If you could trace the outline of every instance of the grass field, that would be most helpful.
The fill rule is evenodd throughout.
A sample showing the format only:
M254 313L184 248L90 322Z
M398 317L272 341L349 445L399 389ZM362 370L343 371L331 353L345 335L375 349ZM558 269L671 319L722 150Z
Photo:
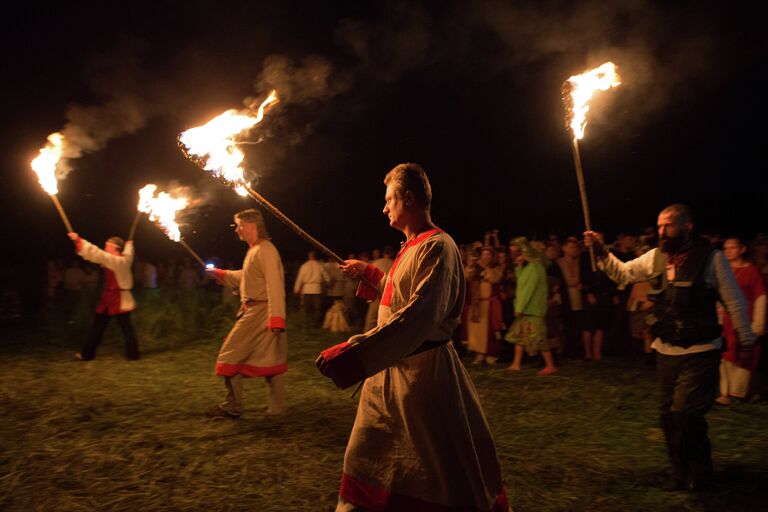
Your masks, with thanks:
M357 406L349 391L339 391L315 370L313 359L320 350L343 338L320 331L307 331L289 318L289 415L273 420L262 415L267 386L259 379L246 385L247 414L237 421L210 421L201 413L222 397L223 383L211 373L219 343L232 321L218 295L167 293L144 298L134 320L145 358L135 362L124 361L118 327L112 325L95 361L81 362L71 359L88 330L89 306L68 301L54 306L35 326L8 330L0 342L0 511L130 511L179 510L330 511L335 504L344 450ZM470 367L498 445L498 452L515 511L768 511L768 403L742 404L715 409L708 415L719 484L715 491L707 494L667 493L658 490L666 464L661 430L657 428L653 376L639 361L615 359L596 365L567 361L556 376L537 377L532 365L517 375L486 367Z

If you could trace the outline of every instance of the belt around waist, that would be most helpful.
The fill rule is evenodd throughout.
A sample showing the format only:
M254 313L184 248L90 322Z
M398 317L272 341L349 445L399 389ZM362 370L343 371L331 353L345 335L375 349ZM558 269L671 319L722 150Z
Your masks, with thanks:
M449 338L445 340L425 340L417 349L407 356L408 357L427 351L433 349L437 348L446 344L451 341Z
M243 307L251 307L255 306L259 304L267 303L268 302L265 298L265 300L248 300L241 303L242 308Z

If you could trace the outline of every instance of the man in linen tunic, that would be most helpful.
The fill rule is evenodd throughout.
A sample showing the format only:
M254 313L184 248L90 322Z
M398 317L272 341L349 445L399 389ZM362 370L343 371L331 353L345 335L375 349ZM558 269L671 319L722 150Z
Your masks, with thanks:
M465 282L458 248L451 237L433 225L429 217L431 191L425 172L417 164L400 164L388 174L385 213L390 217L390 225L404 232L407 239L387 276L375 267L352 259L341 268L348 274L365 276L366 280L379 286L375 291L361 284L358 293L369 300L376 291L382 294L377 327L323 352L317 362L321 372L332 378L339 387L347 387L365 378L357 414L347 448L337 512L367 510L383 511L444 510L506 511L508 507L494 442L475 389L450 340L460 318L464 300Z
M239 287L241 304L236 323L224 341L217 358L215 374L224 377L227 395L225 400L207 412L210 417L239 417L243 411L243 377L265 377L269 387L269 405L266 414L283 414L285 406L283 375L287 370L287 343L285 315L285 293L283 265L279 253L270 240L261 213L253 208L235 215L235 231L241 239L249 245L241 270L210 269L219 283L229 287Z

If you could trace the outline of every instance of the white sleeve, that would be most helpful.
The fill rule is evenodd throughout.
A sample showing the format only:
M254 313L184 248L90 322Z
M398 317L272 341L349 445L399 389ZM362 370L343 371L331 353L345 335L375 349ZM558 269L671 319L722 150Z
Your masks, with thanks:
M645 281L652 277L655 255L659 249L655 248L628 262L623 262L610 253L603 259L598 259L598 267L612 280L618 284L626 286L628 284L638 282Z
M78 254L84 259L114 271L126 263L127 256L122 256L111 254L101 249L84 239L80 238L79 245ZM132 261L133 255L133 244L126 245L126 252L129 252L131 259L127 261Z

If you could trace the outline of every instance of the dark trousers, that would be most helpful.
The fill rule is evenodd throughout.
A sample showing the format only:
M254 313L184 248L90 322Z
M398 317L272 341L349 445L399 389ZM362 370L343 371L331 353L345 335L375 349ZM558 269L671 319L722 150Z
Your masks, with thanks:
M304 294L303 299L304 299L305 317L309 326L316 328L321 326L323 318L322 304L323 294Z
M94 317L94 321L91 332L87 341L81 352L83 359L90 360L94 358L97 348L101 343L108 324L111 318L116 318L123 334L125 341L125 353L127 358L135 360L140 358L137 339L132 325L130 319L130 312L114 315L109 315L96 313Z
M713 472L710 442L708 436L708 426L704 416L711 409L717 394L719 382L719 365L721 357L720 351L712 350L707 352L677 356L657 355L657 371L660 392L661 426L664 432L667 449L672 468L672 477L682 482L691 481L698 482L710 479Z

